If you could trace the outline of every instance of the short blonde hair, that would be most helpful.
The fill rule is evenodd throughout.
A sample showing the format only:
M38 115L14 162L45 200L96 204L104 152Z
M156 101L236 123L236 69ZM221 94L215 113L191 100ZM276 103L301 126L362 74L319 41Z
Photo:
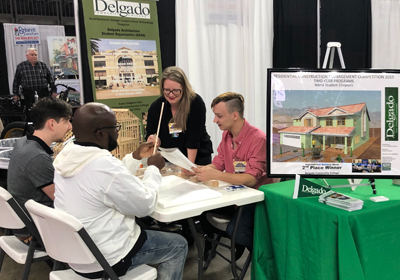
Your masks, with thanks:
M218 96L212 101L211 108L214 108L214 106L221 102L225 102L227 109L229 113L238 112L240 117L243 118L244 110L244 99L242 95L237 93L231 92L228 92L221 94Z

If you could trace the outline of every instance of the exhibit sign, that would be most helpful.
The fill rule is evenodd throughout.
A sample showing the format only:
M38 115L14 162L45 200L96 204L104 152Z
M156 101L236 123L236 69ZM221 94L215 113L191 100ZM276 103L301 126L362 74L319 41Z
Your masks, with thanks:
M268 69L267 106L267 174L272 177L293 177L297 174L309 177L344 177L348 178L367 177L400 177L399 137L398 124L400 71L390 70L292 70Z
M78 65L78 53L76 41L76 37L68 36L47 36L47 40L49 53L50 63L50 70L54 76L58 77L63 76L79 76Z
M91 1L82 1L85 28L88 50L88 61L90 69L94 100L106 104L112 108L128 108L140 121L141 126L139 136L143 140L144 127L148 109L153 101L160 97L159 76L162 70L161 65L157 12L156 1L134 1L95 0Z
M15 25L14 30L14 44L17 45L36 45L40 44L40 37L39 26L37 25L32 25L18 24L20 25Z

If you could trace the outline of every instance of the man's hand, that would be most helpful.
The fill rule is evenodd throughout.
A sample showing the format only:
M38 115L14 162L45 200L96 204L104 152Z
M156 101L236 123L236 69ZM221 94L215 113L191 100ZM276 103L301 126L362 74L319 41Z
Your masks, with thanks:
M147 162L148 166L153 165L157 167L160 171L165 165L165 161L162 155L158 152L148 158Z
M220 173L220 171L214 168L207 166L201 166L203 167L194 168L193 166L192 170L195 172L197 179L201 181L218 180L218 173Z
M133 158L140 160L143 158L145 158L150 157L153 153L154 147L154 143L150 142L152 143L144 143L139 146L132 154Z
M147 140L148 144L149 142L154 143L155 141L156 135L154 134L153 134L149 136ZM158 148L161 144L161 141L159 137L158 136L156 144Z
M18 95L14 95L13 97L15 101L21 100L20 99L20 97Z

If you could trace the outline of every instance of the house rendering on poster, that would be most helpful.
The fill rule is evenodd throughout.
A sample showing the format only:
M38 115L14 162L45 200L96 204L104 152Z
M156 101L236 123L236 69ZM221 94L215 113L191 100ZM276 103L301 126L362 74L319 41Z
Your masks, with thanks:
M305 149L314 147L321 147L322 151L328 148L335 148L343 150L344 154L348 154L351 148L353 151L369 140L369 125L370 119L367 108L366 103L360 103L356 104L317 109L307 109L301 113L298 117L293 118L293 126L287 127L279 131L281 145L286 145Z

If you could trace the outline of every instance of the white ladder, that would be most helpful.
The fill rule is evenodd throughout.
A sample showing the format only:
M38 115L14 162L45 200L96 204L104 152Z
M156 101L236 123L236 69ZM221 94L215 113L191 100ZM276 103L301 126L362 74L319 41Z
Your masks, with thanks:
M334 56L336 47L340 61L342 69L345 69L345 65L343 57L341 50L341 43L339 42L328 42L324 60L323 64L322 69L326 69L327 64L329 55L330 53L331 57L330 55L329 69L332 69L333 67Z

